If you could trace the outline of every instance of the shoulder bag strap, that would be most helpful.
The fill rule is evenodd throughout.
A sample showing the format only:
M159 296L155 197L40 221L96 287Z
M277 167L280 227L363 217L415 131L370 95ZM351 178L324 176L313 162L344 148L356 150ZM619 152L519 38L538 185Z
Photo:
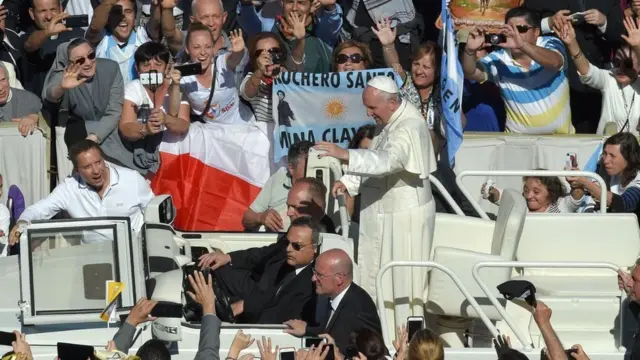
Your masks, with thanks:
M209 111L215 90L217 74L217 60L218 56L216 56L213 60L213 72L212 79L211 88L208 100L201 114L198 119L198 121L203 123L205 122L204 118L205 114Z

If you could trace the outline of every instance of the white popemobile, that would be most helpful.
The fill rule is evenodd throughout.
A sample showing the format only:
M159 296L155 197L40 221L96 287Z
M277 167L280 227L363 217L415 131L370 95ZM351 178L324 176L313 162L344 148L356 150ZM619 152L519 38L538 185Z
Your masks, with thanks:
M505 302L495 287L508 279L526 279L536 286L538 299L543 300L553 311L552 323L565 348L580 343L591 359L621 359L636 327L617 284L615 270L633 266L640 253L640 234L635 214L555 214L527 215L524 200L517 191L504 190L496 222L483 218L472 218L459 215L438 214L430 259L419 262L389 263L381 269L377 279L392 266L427 266L431 268L425 289L427 324L436 327L450 347L445 350L447 360L493 360L497 355L490 345L490 339L499 332L511 336L512 346L537 360L544 342L525 303ZM101 218L35 222L28 227L20 243L21 256L0 258L0 331L19 330L26 334L36 359L50 360L56 357L56 342L84 344L101 348L113 337L119 325L102 322L98 317L106 305L106 282L112 280L126 284L115 310L124 316L140 297L185 304L183 285L186 267L202 254L216 250L226 252L267 245L276 241L277 234L220 232L182 233L171 227L176 211L169 196L158 196L148 204L140 239L132 239L129 218ZM198 348L199 324L182 319L161 318L142 326L131 350L135 352L145 341L154 338L166 341L176 359L192 360ZM301 347L301 340L284 333L282 324L262 325L223 324L221 335L221 359L225 356L238 328L255 337L268 336L280 347ZM346 236L358 224L350 223L345 208L330 200L328 212L341 221L343 236L323 234L321 249L342 248L355 259L353 236ZM339 164L310 152L306 175L317 177L329 186L340 171ZM88 231L111 232L112 241L82 244L81 237ZM384 339L390 349L394 335L383 316ZM461 172L457 178L479 174ZM429 179L440 188L441 184L434 179ZM378 287L377 299L384 290ZM249 350L258 354L254 344Z

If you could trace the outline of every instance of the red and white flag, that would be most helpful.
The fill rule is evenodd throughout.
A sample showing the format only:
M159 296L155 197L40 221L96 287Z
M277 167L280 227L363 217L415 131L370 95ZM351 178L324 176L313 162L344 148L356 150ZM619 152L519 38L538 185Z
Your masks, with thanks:
M209 122L205 123L192 123L187 135L180 137L166 133L159 148L161 165L152 182L151 186L155 194L170 194L178 211L174 226L183 231L210 231L215 230L238 231L244 230L241 224L243 214L255 198L270 176L270 143L266 133L254 124L232 125Z

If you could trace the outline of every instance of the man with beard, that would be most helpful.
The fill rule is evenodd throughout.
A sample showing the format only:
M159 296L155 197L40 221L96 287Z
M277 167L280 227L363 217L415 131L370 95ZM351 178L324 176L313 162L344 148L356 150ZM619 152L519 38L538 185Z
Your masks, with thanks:
M158 25L160 21L157 11L146 26L140 26L134 30L137 6L133 0L104 0L96 9L85 37L96 49L96 57L110 59L118 62L125 85L136 78L134 56L135 52L139 46L154 39L159 40L159 35ZM154 37L151 29L156 29Z

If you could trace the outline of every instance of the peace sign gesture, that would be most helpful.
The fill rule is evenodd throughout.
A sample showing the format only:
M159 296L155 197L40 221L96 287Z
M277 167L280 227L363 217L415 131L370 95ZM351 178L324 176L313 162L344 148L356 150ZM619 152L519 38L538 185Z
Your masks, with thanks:
M81 65L77 64L72 64L65 69L60 85L62 89L67 90L75 88L86 82L87 78L79 78L80 73L80 69Z

